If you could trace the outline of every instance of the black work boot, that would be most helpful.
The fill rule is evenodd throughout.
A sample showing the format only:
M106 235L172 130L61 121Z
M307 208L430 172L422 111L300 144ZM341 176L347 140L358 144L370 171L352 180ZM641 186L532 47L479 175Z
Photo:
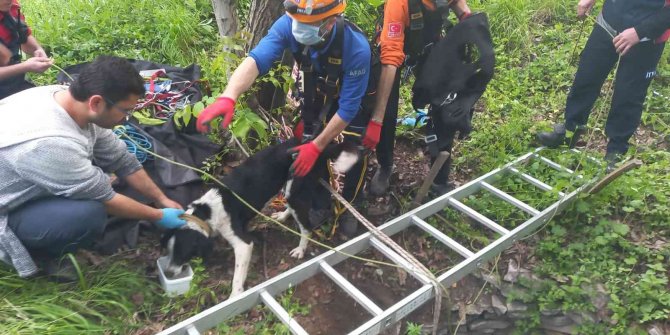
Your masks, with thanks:
M358 221L348 209L347 211L340 216L339 221L339 231L348 238L351 238L355 236L358 230Z
M371 181L369 190L370 194L377 197L385 195L388 190L390 183L390 178L392 171L392 167L382 167L380 166L377 170Z
M610 173L616 169L618 164L622 161L623 155L619 153L615 152L609 152L605 154L604 160L607 162L606 173Z
M549 132L541 132L537 134L537 139L540 144L549 148L556 148L565 143L566 137L566 129L564 124L555 124L553 131Z
M69 257L63 255L63 257L52 259L43 259L42 261L38 261L43 272L46 276L48 280L55 282L62 283L70 283L77 282L79 279L77 271Z
M452 183L448 183L442 184L432 183L429 190L430 193L433 198L436 198L442 195L451 191L455 188L453 184Z
M553 131L549 132L541 132L537 134L537 139L540 144L549 148L556 148L563 144L567 144L570 148L574 148L577 143L582 135L586 133L586 126L580 125L576 127L574 132L572 132L572 136L568 137L566 135L567 132L564 124L556 124Z

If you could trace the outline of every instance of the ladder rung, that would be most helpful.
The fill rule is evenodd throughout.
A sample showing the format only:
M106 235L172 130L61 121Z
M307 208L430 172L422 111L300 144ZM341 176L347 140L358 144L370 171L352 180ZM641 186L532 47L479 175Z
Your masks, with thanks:
M191 325L187 330L187 335L201 335L201 333L197 330L195 326Z
M262 291L260 294L261 299L265 304L284 324L288 326L292 334L301 335L308 335L308 333L299 325L295 319L291 317L285 309L266 291Z
M451 198L449 202L453 207L459 210L479 222L491 229L502 235L505 235L509 233L509 231L483 215L479 213L473 209L459 201L455 199Z
M524 173L513 167L509 167L509 170L513 173L517 174L518 176L524 180L545 191L549 192L553 192L554 188L539 180L525 173ZM562 192L558 191L559 196L563 197L565 194Z
M410 264L402 257L379 240L375 238L370 238L370 244L395 263L400 265L413 276L423 284L427 284L431 281L420 272L421 270L416 268Z
M469 250L437 229L420 218L416 216L412 216L413 223L423 230L427 233L434 237L441 242L460 254L466 258L469 258L475 254Z
M559 164L545 157L538 154L533 155L547 165L554 169L558 171L563 171L574 175L574 171Z
M581 175L575 175L575 171L574 171L559 164L550 160L545 157L538 154L534 155L543 162L548 165L552 168L560 172L566 172L570 174L574 174L577 179L582 179L585 178Z
M539 215L540 211L506 193L490 184L484 181L480 182L482 187L503 200L530 214L534 216Z
M370 313L375 316L382 314L383 310L379 307L338 272L331 266L325 262L321 261L320 264L322 271L350 296L354 299Z

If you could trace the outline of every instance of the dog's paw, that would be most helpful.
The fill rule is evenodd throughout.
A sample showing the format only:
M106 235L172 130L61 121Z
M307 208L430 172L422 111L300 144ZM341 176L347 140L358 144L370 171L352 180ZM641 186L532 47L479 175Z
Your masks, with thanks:
M284 210L286 211L272 213L271 216L271 218L283 223L284 222L286 221L291 214L289 209Z
M305 251L306 248L297 247L291 251L290 252L290 256L297 259L301 259L304 257Z

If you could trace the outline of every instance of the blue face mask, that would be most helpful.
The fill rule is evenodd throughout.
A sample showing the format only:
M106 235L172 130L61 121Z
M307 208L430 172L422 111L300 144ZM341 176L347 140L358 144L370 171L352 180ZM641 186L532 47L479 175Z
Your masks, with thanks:
M308 46L315 45L323 41L323 37L320 34L320 27L302 23L297 21L298 20L293 20L292 25L292 33L297 42L304 45Z

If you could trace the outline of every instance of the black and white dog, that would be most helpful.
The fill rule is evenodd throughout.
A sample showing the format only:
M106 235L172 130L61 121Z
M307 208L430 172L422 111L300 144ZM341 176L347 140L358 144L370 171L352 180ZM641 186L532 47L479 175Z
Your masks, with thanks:
M332 144L325 148L311 172L303 178L292 179L289 169L293 162L290 149L300 144L296 138L271 146L255 154L221 180L229 189L218 186L211 189L200 198L188 205L186 213L201 219L208 227L187 220L187 225L179 229L169 231L163 236L162 244L167 250L169 262L165 271L168 276L173 277L180 274L189 260L196 257L203 257L212 253L214 240L217 234L226 239L234 249L235 263L231 296L243 292L254 243L259 239L248 230L248 224L257 214L236 198L230 189L259 211L285 186L288 209L272 216L282 222L292 215L300 229L302 236L298 246L289 253L293 258L300 258L304 256L311 230L306 228L315 228L309 221L310 205L305 203L304 199L310 199L309 194L305 197L305 192L314 192L319 178L324 175L327 159L333 159L333 168L339 172L344 173L358 161L360 154L356 147L348 143ZM320 185L318 191L327 192ZM294 195L302 192L302 196Z

